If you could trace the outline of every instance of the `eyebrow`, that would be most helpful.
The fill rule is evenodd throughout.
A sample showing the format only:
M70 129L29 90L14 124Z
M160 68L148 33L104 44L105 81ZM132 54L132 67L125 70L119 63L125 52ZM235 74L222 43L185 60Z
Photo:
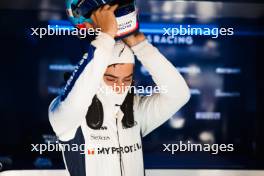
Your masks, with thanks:
M111 74L104 74L104 76L108 76L114 78L118 78L118 77Z
M118 78L118 77L111 74L104 74L104 76L108 76L114 78ZM130 75L123 77L126 78L130 77L134 74L132 72Z

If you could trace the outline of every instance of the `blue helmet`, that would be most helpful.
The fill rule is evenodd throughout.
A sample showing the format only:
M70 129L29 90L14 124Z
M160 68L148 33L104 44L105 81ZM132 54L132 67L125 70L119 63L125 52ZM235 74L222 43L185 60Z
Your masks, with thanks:
M66 0L66 11L70 21L77 27L80 28L84 27L84 22L92 23L92 20L90 18L92 12L103 5L107 4L111 5L118 4L118 8L115 12L115 14L118 26L118 30L116 38L122 38L131 34L137 31L139 27L137 11L136 7L135 0Z

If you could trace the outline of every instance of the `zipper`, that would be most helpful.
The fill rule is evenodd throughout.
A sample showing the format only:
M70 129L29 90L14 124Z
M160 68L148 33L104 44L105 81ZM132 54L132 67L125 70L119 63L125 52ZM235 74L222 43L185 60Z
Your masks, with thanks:
M120 166L121 176L124 176L123 172L123 168L122 170L123 166L122 161L122 156L120 151L119 153L119 160ZM118 128L118 120L116 117L116 121L117 133L118 142L119 148L119 152L121 147L120 145L120 142Z

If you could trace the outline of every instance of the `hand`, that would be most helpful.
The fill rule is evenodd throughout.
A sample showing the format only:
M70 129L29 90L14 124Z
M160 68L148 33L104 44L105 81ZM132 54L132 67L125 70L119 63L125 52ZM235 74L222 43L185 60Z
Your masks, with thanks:
M135 34L133 34L123 39L124 42L130 47L134 46L145 40L145 37L143 33L139 32Z
M112 6L108 5L104 5L92 13L91 18L93 20L93 24L87 23L85 23L86 27L88 28L92 27L95 28L99 28L102 30L100 31L108 34L114 38L117 33L118 30L116 18L114 14L114 11L117 9L118 5L114 5Z

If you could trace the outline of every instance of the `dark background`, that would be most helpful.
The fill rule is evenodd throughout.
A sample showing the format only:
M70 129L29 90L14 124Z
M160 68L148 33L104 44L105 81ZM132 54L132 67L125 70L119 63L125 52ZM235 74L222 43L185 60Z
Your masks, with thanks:
M213 40L210 36L191 36L191 43L186 42L186 36L182 37L183 43L177 42L173 44L158 42L152 42L182 73L192 91L192 96L188 104L177 113L167 122L144 139L144 159L146 168L190 168L245 169L264 169L263 140L263 89L262 69L263 49L263 27L264 5L262 1L226 1L216 2L208 1L204 2L198 1L149 1L145 0L139 2L141 28L148 38L153 38L161 35L145 31L149 29L160 28L169 24L197 24L202 26L213 25L226 28L231 27L235 30L234 36L223 36ZM51 23L65 22L66 18L63 3L59 1L38 0L40 1L1 1L0 6L1 72L0 103L0 160L3 164L2 170L12 169L57 168L64 168L60 153L52 152L41 154L31 151L30 143L42 143L55 137L48 121L48 105L63 85L63 75L64 71L52 70L51 65L62 66L66 64L76 64L81 57L87 42L72 36L46 36L41 39L36 36L31 36L31 27L45 27ZM176 143L180 140L185 141L190 140L197 143L233 143L235 148L235 152L224 152L214 155L207 152L179 152L175 155L163 152L163 143ZM149 76L137 62L136 79L136 84L145 86L153 84ZM196 112L205 112L220 113L220 119L196 119ZM216 72L217 68L234 69L239 70L239 73L231 74L226 73L220 74ZM219 96L218 91L228 94ZM198 69L199 73L191 72ZM145 26L159 24L151 27ZM187 68L192 70L183 71Z

